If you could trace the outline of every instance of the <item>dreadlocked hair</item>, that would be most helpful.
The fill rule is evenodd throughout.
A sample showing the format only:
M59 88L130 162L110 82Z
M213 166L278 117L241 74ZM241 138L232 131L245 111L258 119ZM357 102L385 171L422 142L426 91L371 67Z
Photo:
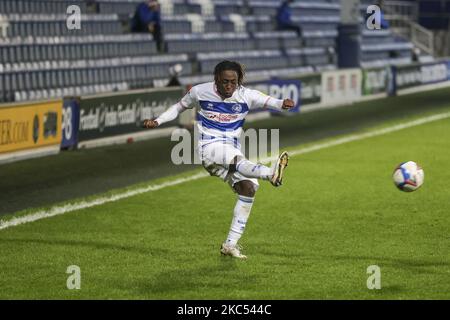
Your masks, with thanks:
M244 68L240 63L233 61L224 60L215 66L214 73L214 78L217 83L219 79L219 75L224 71L234 71L237 73L238 77L238 84L240 87L243 83L243 81L245 73Z

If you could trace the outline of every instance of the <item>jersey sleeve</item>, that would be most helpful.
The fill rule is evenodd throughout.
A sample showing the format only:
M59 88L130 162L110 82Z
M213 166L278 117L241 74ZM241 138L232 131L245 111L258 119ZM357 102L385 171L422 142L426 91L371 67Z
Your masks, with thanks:
M267 108L278 110L281 110L281 108L283 104L283 100L277 99L267 95L257 90L249 89L247 89L246 93L250 106L249 104L250 109Z
M196 87L192 87L179 102L180 105L185 109L191 109L195 107L198 104L198 100L197 91Z

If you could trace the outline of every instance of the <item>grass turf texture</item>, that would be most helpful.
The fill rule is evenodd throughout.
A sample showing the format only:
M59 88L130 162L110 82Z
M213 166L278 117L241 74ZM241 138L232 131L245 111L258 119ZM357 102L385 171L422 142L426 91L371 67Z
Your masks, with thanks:
M243 241L249 260L241 261L219 256L219 247L228 231L236 198L227 185L216 178L206 178L119 201L0 231L0 263L2 270L0 298L51 299L360 299L450 299L450 278L448 193L450 146L450 118L389 134L293 157L286 172L285 185L277 190L265 182L258 192ZM416 192L409 194L398 191L392 183L391 174L397 164L407 160L417 161L425 170L425 185ZM77 264L81 269L81 290L68 290L66 268ZM381 269L381 290L367 290L368 265L378 265Z

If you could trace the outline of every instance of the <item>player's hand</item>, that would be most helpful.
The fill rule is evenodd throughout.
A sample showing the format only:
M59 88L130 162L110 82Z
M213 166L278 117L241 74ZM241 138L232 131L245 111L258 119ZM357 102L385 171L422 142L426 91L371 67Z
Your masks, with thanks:
M295 107L295 104L293 100L289 99L285 99L283 102L282 109L287 110L288 110Z
M159 125L157 121L149 119L145 119L143 122L143 126L141 127L148 129L152 129L158 127L158 125Z

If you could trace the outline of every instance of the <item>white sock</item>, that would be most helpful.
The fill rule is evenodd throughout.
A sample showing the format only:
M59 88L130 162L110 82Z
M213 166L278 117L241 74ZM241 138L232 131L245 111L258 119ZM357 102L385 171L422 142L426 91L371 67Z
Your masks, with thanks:
M246 224L253 204L254 198L239 195L238 200L234 209L234 215L228 236L226 243L231 246L235 246L242 235L245 229Z
M253 178L257 178L265 180L269 180L273 175L273 169L268 167L261 164L256 164L246 159L242 159L237 163L236 167L236 171L237 171L246 177Z

